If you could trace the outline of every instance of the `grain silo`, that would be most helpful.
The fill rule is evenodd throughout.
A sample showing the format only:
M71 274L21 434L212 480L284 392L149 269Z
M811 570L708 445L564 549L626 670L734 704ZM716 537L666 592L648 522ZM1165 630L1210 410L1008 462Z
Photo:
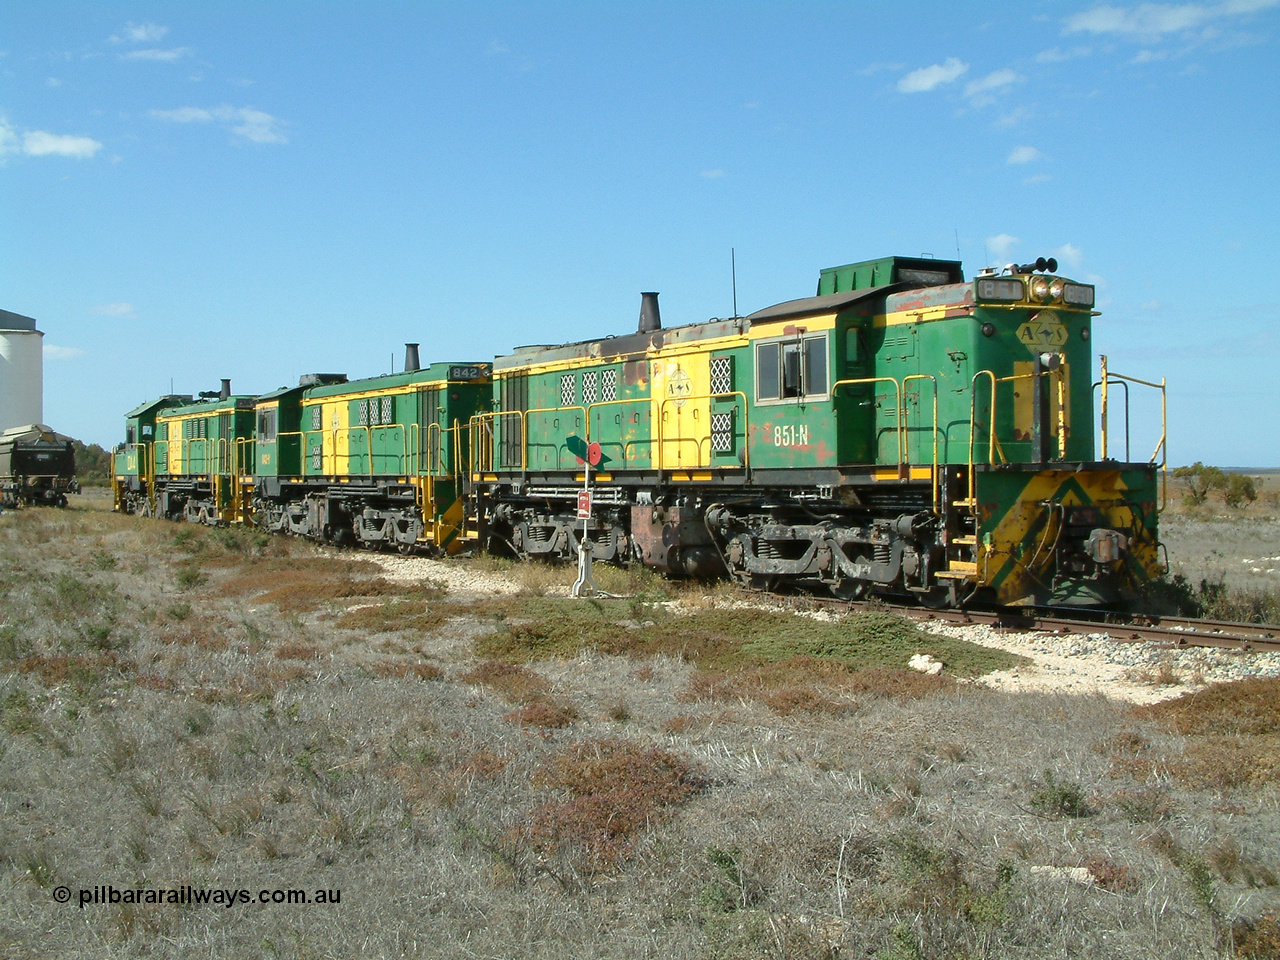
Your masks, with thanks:
M13 427L43 423L42 393L43 387L43 364L42 343L43 333L36 330L36 320L0 309L0 431Z

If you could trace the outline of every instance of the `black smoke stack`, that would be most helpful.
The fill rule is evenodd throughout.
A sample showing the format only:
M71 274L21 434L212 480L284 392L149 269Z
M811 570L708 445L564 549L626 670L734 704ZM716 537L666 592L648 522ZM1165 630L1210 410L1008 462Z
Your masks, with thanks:
M659 310L657 292L642 292L642 302L638 326L638 333L649 333L662 328Z
M405 355L404 372L416 372L420 370L419 348L419 343L405 343L406 352Z
M231 395L231 380L224 377L221 381L221 388L219 396L219 400L227 400Z

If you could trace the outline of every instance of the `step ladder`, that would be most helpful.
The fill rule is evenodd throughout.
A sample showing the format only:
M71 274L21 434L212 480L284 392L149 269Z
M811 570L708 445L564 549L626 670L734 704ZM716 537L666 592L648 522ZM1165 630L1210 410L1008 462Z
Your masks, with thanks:
M950 537L947 544L947 569L934 573L938 580L971 581L976 579L978 574L977 551L977 521L973 511L977 504L974 498L952 501L964 532L957 536Z

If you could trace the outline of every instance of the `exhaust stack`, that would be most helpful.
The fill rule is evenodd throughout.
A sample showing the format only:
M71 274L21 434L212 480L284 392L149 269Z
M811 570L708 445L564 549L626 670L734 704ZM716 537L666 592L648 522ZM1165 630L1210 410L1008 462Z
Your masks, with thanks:
M656 331L662 328L658 303L658 292L642 292L642 301L637 332L644 334Z
M219 396L219 400L227 400L231 395L231 380L227 378L223 378L221 381L221 388Z
M419 343L405 343L406 352L405 355L404 372L416 372L420 370L419 347Z

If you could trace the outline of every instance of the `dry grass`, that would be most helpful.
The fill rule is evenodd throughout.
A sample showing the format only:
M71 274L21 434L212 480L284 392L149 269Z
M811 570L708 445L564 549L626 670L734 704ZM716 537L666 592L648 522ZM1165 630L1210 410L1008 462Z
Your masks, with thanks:
M308 560L270 560L252 564L221 580L216 589L217 595L225 597L239 597L256 604L273 604L283 613L299 613L313 611L333 602L361 598L386 597L437 597L440 591L434 584L403 584L375 575L378 568L368 561L351 561L323 558L313 558Z
M556 599L548 571L530 572L523 595L468 605L430 585L384 586L366 558L324 554L309 545L75 510L14 512L0 520L0 956L22 958L278 956L285 958L492 956L531 958L976 958L1267 956L1276 941L1280 820L1263 748L1276 734L1274 692L1267 684L1235 684L1138 714L1100 698L1000 693L955 681L1002 663L881 619L822 622L796 608L746 610L733 590L669 585L642 573L612 571L611 590L629 598L578 604ZM51 893L59 884L341 889L340 905L227 909L58 905ZM943 680L901 669L917 650L949 664ZM1088 887L1032 871L1085 869Z

